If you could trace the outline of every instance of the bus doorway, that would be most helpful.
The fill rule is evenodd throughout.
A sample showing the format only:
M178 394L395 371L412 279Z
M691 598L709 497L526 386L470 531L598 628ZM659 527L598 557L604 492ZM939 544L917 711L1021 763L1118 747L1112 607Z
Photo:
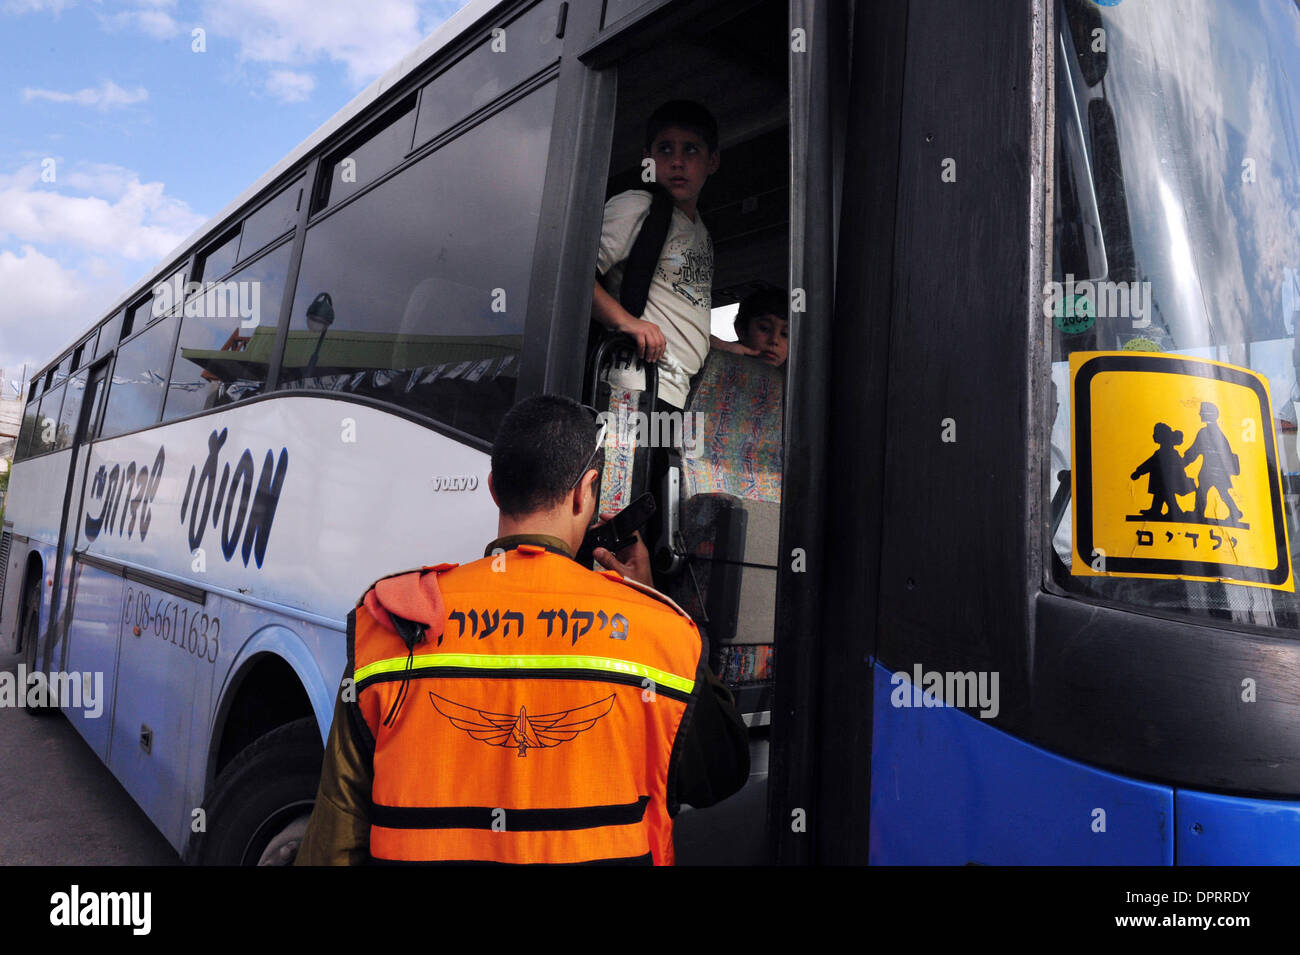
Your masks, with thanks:
M84 484L89 456L89 444L95 437L109 363L105 359L92 367L75 372L69 377L57 424L55 442L66 441L71 450L68 466L68 475L59 530L57 555L52 574L50 622L45 645L41 647L39 638L23 649L29 670L37 667L48 673L51 667L64 668L66 664L67 646L65 639L70 601L67 597L80 518Z
M791 196L788 5L778 0L757 3L730 6L678 26L670 36L636 50L617 63L617 101L605 195L607 211L616 209L630 191L657 188L644 177L647 121L661 104L681 99L700 104L717 120L720 161L699 194L696 213L711 238L711 257L676 248L671 230L659 262L683 260L672 290L687 296L685 271L699 269L691 278L709 293L713 340L705 355L690 354L692 375L678 422L656 419L678 414L662 402L667 390L663 375L628 374L626 358L597 359L595 352L607 335L594 334L586 395L619 425L607 451L601 510L617 510L649 489L659 504L654 529L658 586L691 615L708 641L710 669L729 687L750 731L750 780L738 794L707 810L684 806L674 822L678 864L764 864L772 859L766 835L768 757L774 692L781 662L774 655L778 551L781 524L785 363L739 353L734 319L742 302L762 300L788 324ZM680 453L668 477L653 472L644 459L645 446L670 437ZM614 296L622 277L615 266L601 281ZM652 411L646 431L636 435L635 417ZM609 244L609 215L601 242Z

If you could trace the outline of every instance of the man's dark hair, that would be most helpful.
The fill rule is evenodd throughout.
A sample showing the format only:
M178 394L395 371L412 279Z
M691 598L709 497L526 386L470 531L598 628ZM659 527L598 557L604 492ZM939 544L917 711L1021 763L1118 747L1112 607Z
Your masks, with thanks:
M718 151L718 127L713 115L703 106L697 102L686 100L675 100L664 103L654 111L647 122L644 148L649 153L656 138L663 129L670 126L675 126L694 132L704 140L711 153Z
M733 323L738 336L743 338L747 331L749 323L752 319L762 315L771 314L788 321L788 298L784 290L775 288L765 288L749 294L742 301Z
M590 411L570 398L552 395L542 395L526 399L513 407L502 420L491 453L493 484L500 510L508 516L519 517L554 507L570 492L577 481L580 468L602 470L604 454L593 455L599 426Z

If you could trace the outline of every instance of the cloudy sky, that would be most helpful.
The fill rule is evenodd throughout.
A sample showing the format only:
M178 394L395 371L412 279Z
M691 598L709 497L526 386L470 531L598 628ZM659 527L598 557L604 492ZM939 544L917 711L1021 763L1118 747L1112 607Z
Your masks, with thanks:
M220 210L457 10L461 0L0 0L0 366L7 381L50 360L191 232ZM206 51L195 52L197 28Z

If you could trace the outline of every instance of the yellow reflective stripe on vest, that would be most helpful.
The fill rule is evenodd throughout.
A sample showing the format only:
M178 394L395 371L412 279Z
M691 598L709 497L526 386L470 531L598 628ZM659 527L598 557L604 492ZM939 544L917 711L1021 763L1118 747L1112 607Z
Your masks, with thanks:
M435 653L414 656L410 661L410 669L431 668L467 668L487 670L530 669L573 669L603 672L647 678L657 685L668 687L687 693L694 692L695 680L640 664L618 659L589 656L551 655L527 655L523 656ZM400 672L408 667L408 657L402 656L375 661L355 671L354 678L357 683L381 673Z

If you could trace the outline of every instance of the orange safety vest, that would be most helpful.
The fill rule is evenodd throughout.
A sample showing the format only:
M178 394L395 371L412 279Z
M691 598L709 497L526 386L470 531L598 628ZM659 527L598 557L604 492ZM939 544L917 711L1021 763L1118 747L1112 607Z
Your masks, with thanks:
M540 546L527 545L465 565L440 565L380 579L348 616L349 659L358 709L374 745L370 851L375 861L541 863L607 862L673 864L674 753L698 687L706 688L704 644L691 618L667 598L609 571L600 575Z

